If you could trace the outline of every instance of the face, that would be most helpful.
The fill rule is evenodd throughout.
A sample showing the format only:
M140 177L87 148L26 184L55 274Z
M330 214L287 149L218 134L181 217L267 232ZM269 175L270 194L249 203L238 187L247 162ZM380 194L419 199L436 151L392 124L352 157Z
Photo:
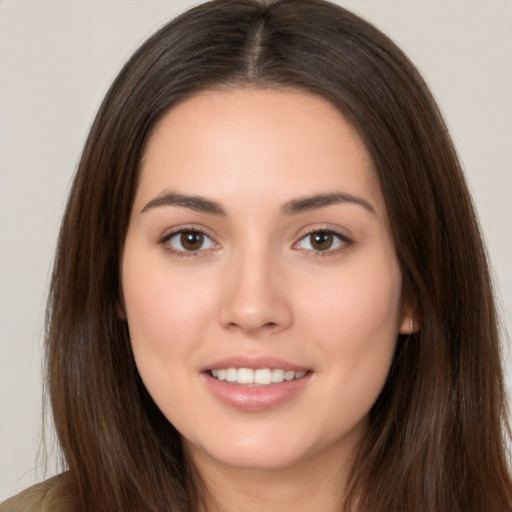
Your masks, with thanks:
M401 276L389 229L384 201L367 151L350 124L325 100L308 94L270 90L244 89L201 93L173 108L158 124L149 141L141 165L141 175L125 243L122 265L124 305L136 363L145 386L164 415L180 431L189 455L200 465L201 461L236 468L271 469L297 467L301 464L347 460L365 427L367 417L386 380L399 331L408 330L409 314L401 299Z

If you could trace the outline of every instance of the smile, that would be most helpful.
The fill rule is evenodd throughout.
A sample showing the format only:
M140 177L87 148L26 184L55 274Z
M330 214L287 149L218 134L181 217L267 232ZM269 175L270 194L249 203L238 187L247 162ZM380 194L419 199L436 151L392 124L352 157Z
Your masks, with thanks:
M298 371L286 370L279 368L270 369L266 368L255 369L230 367L230 368L211 370L211 376L220 381L224 381L235 384L244 385L248 385L265 386L280 383L284 381L290 381L300 379L308 373L304 370Z

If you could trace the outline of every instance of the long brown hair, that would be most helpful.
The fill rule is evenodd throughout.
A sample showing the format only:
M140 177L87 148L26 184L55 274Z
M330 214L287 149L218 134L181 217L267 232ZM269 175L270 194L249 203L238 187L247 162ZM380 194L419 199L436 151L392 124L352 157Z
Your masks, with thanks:
M89 134L69 198L59 238L48 308L47 335L47 381L54 421L68 471L66 477L76 499L76 511L189 511L200 498L197 477L184 456L179 434L157 408L139 378L131 352L127 326L119 312L121 286L119 268L128 221L137 184L140 156L153 128L166 110L198 90L225 87L283 87L312 92L329 100L352 122L372 156L385 199L404 282L404 294L416 302L422 329L410 336L400 336L388 381L370 413L369 427L360 443L348 487L345 510L380 512L503 512L512 510L512 486L506 457L507 421L497 322L487 260L474 210L454 149L436 104L415 68L394 43L368 23L340 7L318 0L218 0L190 9L157 32L133 56L119 74L105 98Z

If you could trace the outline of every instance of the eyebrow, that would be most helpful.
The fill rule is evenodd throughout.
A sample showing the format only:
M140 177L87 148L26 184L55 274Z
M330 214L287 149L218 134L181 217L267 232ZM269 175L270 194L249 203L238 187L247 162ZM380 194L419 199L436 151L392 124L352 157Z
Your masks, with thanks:
M321 194L292 200L284 204L281 210L282 214L286 216L294 215L318 209L335 204L342 204L346 203L359 205L370 212L376 214L375 208L366 200L358 196L341 192ZM215 215L226 216L225 212L219 204L203 197L186 195L173 192L164 192L150 201L142 208L141 213L162 206L176 206L190 209L198 212Z
M282 209L282 213L285 215L292 215L318 209L335 204L342 204L347 203L359 205L375 215L376 211L371 203L361 197L346 193L340 192L335 193L319 194L314 196L301 198L290 201L285 204Z
M141 214L151 209L162 206L176 206L190 209L198 212L224 216L226 215L223 209L215 202L199 196L192 196L171 192L164 192L146 204L141 211Z

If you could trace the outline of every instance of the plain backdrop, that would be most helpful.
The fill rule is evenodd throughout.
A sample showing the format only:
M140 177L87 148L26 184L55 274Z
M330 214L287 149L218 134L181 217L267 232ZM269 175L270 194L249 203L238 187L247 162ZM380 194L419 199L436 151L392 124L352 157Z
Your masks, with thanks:
M41 345L45 299L56 236L68 189L86 134L104 93L122 64L140 43L167 20L195 3L188 0L0 0L0 409L0 501L44 477L43 467L37 460L41 431ZM444 112L463 162L485 234L494 268L505 326L512 327L512 201L512 0L339 0L340 4L348 7L366 17L394 39L408 54L424 74ZM46 477L56 472L55 457L50 456ZM509 364L507 379L510 387L512 368Z

